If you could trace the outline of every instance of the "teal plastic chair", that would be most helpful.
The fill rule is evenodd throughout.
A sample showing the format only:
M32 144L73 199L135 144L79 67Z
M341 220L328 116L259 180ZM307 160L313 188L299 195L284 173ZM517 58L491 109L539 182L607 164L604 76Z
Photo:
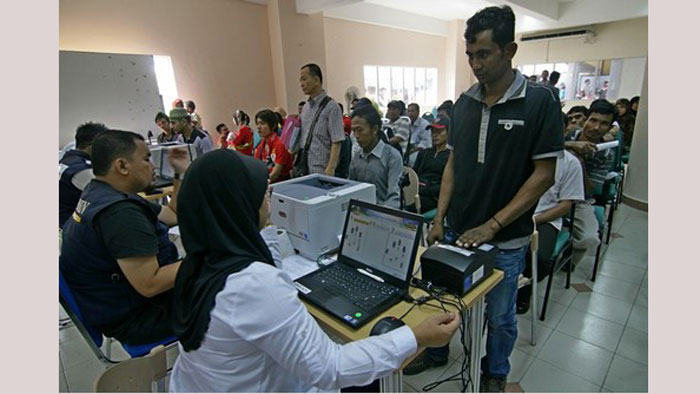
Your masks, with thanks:
M565 288L570 288L572 256L573 256L572 235L571 231L574 221L576 204L573 204L569 214L563 225L561 230L558 234L551 258L552 263L550 267L545 295L540 316L541 321L545 321L546 312L551 290L554 274L567 265L569 266Z

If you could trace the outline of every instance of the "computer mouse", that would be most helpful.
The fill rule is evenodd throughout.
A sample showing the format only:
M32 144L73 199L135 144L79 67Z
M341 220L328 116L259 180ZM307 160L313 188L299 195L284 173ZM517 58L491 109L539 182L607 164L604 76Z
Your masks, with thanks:
M375 324L370 332L370 336L382 335L383 334L405 325L403 321L396 317L392 316L388 316L381 319Z

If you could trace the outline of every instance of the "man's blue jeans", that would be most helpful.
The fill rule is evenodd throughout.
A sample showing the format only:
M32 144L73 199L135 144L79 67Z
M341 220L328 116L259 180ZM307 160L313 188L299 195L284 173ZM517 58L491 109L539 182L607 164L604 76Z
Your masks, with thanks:
M517 328L516 305L518 278L525 265L525 257L528 246L517 249L501 250L496 258L495 267L504 272L504 279L486 295L486 315L488 327L488 334L486 344L486 354L481 361L481 369L484 374L495 378L506 379L510 370L509 357L514 347L517 337ZM446 360L449 354L449 345L439 348L429 348L427 354L434 361Z

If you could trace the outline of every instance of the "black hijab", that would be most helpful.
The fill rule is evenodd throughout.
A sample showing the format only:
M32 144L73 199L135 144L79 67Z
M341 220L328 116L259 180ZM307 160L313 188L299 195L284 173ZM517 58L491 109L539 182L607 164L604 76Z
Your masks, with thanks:
M196 350L200 345L209 326L211 312L215 303L215 296L222 290L229 275L242 270L255 261L274 265L271 253L259 233L259 209L264 199L268 184L268 174L264 165L260 162L231 150L214 150L197 159L189 168L178 195L178 219L183 245L187 254L178 271L174 291L175 295L173 317L174 331L185 351Z

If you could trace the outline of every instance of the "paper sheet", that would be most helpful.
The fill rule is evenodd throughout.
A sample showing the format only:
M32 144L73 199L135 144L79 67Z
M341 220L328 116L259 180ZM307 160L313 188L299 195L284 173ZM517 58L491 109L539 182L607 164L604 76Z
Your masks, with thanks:
M282 269L290 276L293 281L301 277L318 269L319 267L316 262L298 254L294 254L290 256L282 259Z

